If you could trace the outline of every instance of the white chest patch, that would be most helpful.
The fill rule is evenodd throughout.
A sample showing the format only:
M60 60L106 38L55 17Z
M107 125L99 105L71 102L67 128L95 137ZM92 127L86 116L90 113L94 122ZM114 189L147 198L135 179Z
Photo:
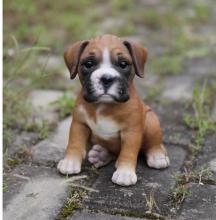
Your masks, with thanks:
M79 106L79 111L82 113L85 120L87 124L91 130L93 134L105 140L108 140L112 138L117 137L120 130L120 126L114 121L111 118L100 115L99 110L98 113L96 115L96 122L89 117L86 111L83 106Z

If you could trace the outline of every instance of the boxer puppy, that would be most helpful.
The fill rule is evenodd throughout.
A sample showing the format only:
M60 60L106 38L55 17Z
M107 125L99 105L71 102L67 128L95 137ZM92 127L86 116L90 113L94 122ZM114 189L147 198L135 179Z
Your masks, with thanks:
M147 106L143 102L138 96L133 81L135 74L142 78L144 75L144 66L147 56L147 50L139 44L124 40L115 36L109 35L105 35L90 40L77 42L65 50L64 58L72 80L78 74L82 87L73 110L73 118L70 130L69 140L66 152L65 158L59 162L57 168L63 174L75 174L80 173L82 161L86 156L87 146L91 147L88 153L88 161L98 168L104 166L110 162L113 158L117 157L116 164L116 170L112 177L112 181L118 185L127 186L135 184L137 181L136 170L137 158L140 151L143 151L149 167L158 169L168 167L170 162L165 148L162 143L162 135L159 121L155 113Z

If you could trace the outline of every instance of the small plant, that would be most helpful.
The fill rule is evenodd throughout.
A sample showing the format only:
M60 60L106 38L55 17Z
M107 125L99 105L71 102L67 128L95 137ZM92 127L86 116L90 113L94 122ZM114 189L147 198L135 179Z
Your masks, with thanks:
M191 182L197 182L202 185L203 183L211 181L209 182L212 182L213 181L212 176L213 176L212 172L209 167L205 166L197 170L190 170L185 168L183 173L177 172L173 175L175 180L177 184L185 184Z
M73 99L69 93L63 93L65 94L56 101L51 104L53 104L57 106L59 114L59 117L62 119L66 117L67 116L69 116L75 104L75 100Z
M147 213L153 213L154 209L159 210L159 209L156 203L155 198L155 190L156 189L152 188L148 196L146 193L144 194L146 202L146 205L148 209Z
M209 5L202 4L198 4L194 6L195 18L195 20L202 21L200 22L204 22L208 21L209 17L210 19L211 13L212 12L210 7L209 6Z
M187 170L185 167L184 172L176 172L173 176L176 182L176 186L171 189L171 195L173 202L177 205L181 204L188 195L190 195L189 189L188 188L188 184L191 182L197 183L201 185L203 185L206 183L211 183L215 184L216 181L212 178L212 172L209 167L204 166L197 170Z
M80 208L81 208L81 201L86 194L86 191L82 189L72 189L69 196L68 197L58 217L57 216L57 220L63 220L67 218L70 215L76 210Z
M188 195L190 195L190 191L189 193L188 189L186 185L179 185L171 189L172 198L173 202L177 205L181 204Z
M184 115L184 121L187 126L192 129L194 129L197 131L193 142L190 146L190 150L191 149L193 153L195 153L199 152L204 142L204 139L206 135L209 131L211 131L215 130L215 125L213 121L210 117L209 102L209 93L206 87L207 83L205 80L201 89L198 85L195 86L193 92L193 101L192 99L193 105L194 114L193 116L188 114Z
M31 91L35 86L36 81L35 79L41 80L43 76L45 66L34 68L36 64L35 59L40 51L49 51L49 48L34 46L27 48L22 48L18 43L15 36L11 36L11 42L14 44L7 49L8 45L4 47L4 54L3 59L4 63L3 76L4 81L3 84L3 138L4 152L6 152L7 148L12 146L11 144L15 136L21 132L26 130L27 126L29 126L29 120L32 114L32 108L31 104L28 100L28 96ZM37 125L35 124L30 125L34 127Z
M4 180L3 185L3 192L7 192L8 190L8 185Z

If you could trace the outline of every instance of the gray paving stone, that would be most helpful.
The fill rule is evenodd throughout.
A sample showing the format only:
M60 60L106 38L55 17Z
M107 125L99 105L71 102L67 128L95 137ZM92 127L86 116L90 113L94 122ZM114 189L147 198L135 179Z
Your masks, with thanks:
M212 117L215 122L216 122L216 99L213 107L212 116Z
M60 98L63 94L63 92L62 91L50 90L35 90L30 94L29 98L33 106L34 111L34 115L33 116L38 124L41 124L42 120L46 120L51 123L56 123L58 120L58 115L56 111L55 112L56 108L52 103Z
M209 166L211 170L215 173L216 173L216 158L212 159L209 163Z
M32 157L33 161L39 164L46 164L52 162L57 162L62 158L63 158L65 150L67 145L69 133L69 130L72 118L68 117L60 123L52 135L47 139L40 142L32 148Z
M140 218L139 219L137 218L124 217L117 215L111 215L100 213L91 213L85 210L81 210L83 211L78 211L70 218L68 219L71 220L139 220ZM145 218L141 218L144 220L145 220Z
M163 142L166 144L178 145L187 148L191 142L191 139L194 137L195 133L193 130L189 130L187 129L183 120L183 115L190 110L185 107L181 102L175 102L171 104L161 104L150 103L150 105L154 112L158 115L163 133Z
M8 177L8 192L4 192L4 219L16 220L20 220L27 219L35 220L42 219L40 220L54 219L57 215L62 207L67 196L67 184L63 183L64 179L57 175L55 169L37 167L24 165L21 165L14 170Z
M35 132L25 132L25 131L20 134L21 135L16 136L14 141L8 149L8 154L11 156L17 154L15 153L20 153L25 152L31 148L32 146L36 144L39 139L39 134Z
M44 55L40 55L38 58L38 62L41 66L45 66L46 68L46 70L50 71L59 70L65 65L64 62L63 56L49 55L50 56Z
M185 65L187 70L187 74L188 74L194 77L194 78L197 77L202 76L206 77L207 73L208 75L212 75L215 74L215 70L216 66L215 59L216 58L215 55L214 56L198 57L194 57L196 58L189 59L185 61ZM214 49L215 51L215 48Z
M205 143L203 147L201 152L200 153L196 158L195 162L195 167L196 169L200 169L202 167L210 167L210 168L213 172L213 176L215 180L216 178L216 170L215 166L216 160L216 133L211 133L213 134L209 134L206 138Z
M187 100L191 100L192 96L193 87L194 83L194 79L193 78L186 75L182 75L178 76L168 76L170 77L166 79L164 83L164 90L162 93L162 98L168 99L172 101Z
M117 186L111 182L111 178L114 171L114 163L108 166L101 169L98 178L93 185L93 188L99 190L99 192L92 192L84 201L84 206L88 209L92 210L103 211L107 213L114 213L119 211L124 212L136 213L137 214L144 215L149 209L147 202L151 195L153 195L157 205L153 210L161 214L169 213L170 209L169 204L169 189L174 186L175 182L172 176L175 172L179 170L183 163L185 158L186 153L182 148L174 146L168 146L169 155L171 160L171 165L168 169L160 170L151 169L146 166L143 158L139 159L138 167L137 171L138 181L135 186L125 187Z
M150 90L156 85L157 81L158 83L159 77L155 75L151 75L153 74L147 76L143 79L141 79L137 77L135 77L135 84L139 97L143 99L148 95Z
M55 101L59 99L63 94L63 92L62 91L50 90L35 90L30 94L30 98L33 105L36 108L48 109L50 108L50 104Z
M170 144L182 146L188 148L188 147L191 142L191 140L193 136L193 132L191 131L189 131L185 132L185 127L181 126L175 126L169 125L171 126L164 126L163 129L163 141L165 145L168 144Z
M216 186L210 185L206 185L192 184L190 188L190 192L191 192L190 196L188 196L183 204L181 209L177 218L177 220L214 220L216 217Z

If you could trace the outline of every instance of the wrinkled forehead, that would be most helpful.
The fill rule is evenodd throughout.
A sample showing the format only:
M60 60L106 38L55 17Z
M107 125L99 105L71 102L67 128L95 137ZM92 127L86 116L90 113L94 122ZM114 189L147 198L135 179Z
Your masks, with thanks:
M131 63L132 62L131 57L127 49L123 43L119 40L107 40L106 38L106 41L102 39L103 40L97 39L92 39L94 40L90 40L82 55L81 54L81 59L85 59L85 58L94 56L94 57L100 61L103 61L105 52L107 54L108 54L111 60L118 60L119 57L122 57L126 59Z

